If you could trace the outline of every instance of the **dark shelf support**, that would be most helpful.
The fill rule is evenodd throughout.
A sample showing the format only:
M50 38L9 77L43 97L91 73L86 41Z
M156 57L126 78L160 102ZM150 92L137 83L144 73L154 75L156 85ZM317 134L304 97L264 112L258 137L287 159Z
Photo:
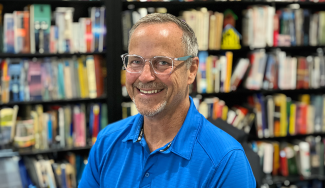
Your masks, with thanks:
M122 109L121 105L122 99L121 82L120 84L121 72L122 64L120 56L122 53L122 25L121 21L122 19L121 15L122 9L122 5L121 1L117 0L105 0L106 14L106 26L107 30L106 37L106 48L107 55L106 53L107 76L107 93L108 117L109 123L111 123L122 119Z

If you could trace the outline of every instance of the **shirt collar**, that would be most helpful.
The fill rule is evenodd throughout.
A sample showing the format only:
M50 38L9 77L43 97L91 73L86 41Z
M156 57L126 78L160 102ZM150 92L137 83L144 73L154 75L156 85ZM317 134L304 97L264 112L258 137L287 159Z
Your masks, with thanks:
M170 151L188 160L190 160L195 142L199 131L201 127L202 123L201 119L202 117L196 109L195 105L194 105L192 97L189 97L190 102L190 106L187 115L183 124L181 128L173 140L170 147ZM130 141L128 140L133 140L134 144L138 139L141 129L143 125L143 117L141 114L137 114L134 120L133 125L129 133L123 140L123 142Z

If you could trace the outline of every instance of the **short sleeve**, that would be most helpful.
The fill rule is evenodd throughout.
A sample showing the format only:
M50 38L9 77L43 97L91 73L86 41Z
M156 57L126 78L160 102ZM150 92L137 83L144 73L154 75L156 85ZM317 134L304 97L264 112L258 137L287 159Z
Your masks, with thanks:
M247 158L246 157L245 153L241 150L237 149L239 150L233 150L226 155L222 160L218 166L216 167L214 176L212 178L208 187L222 188L239 187L252 188L256 188L256 181Z
M101 160L100 149L100 140L97 140L91 149L90 154L89 152L88 162L83 172L83 174L80 182L78 187L81 188L90 188L88 187L95 188L100 187L100 180L99 165Z

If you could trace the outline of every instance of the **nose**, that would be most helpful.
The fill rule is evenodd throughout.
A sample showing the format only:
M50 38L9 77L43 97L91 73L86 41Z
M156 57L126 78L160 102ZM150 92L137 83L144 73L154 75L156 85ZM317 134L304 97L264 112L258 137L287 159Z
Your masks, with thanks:
M152 81L155 80L155 74L153 68L152 70L152 66L150 62L149 63L149 60L147 64L146 62L143 68L143 70L139 77L139 81L144 82L142 83L147 83Z

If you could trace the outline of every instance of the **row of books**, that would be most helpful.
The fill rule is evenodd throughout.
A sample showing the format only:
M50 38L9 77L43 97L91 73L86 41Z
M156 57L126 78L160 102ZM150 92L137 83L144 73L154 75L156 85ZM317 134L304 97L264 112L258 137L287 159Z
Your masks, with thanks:
M157 8L149 7L151 8L139 8L135 10L126 10L122 12L122 32L123 38L123 50L126 51L128 50L129 32L133 25L140 19L148 14L153 13L166 13L167 11L167 9L163 7Z
M85 56L61 59L54 58L26 59L13 58L3 59L0 64L1 90L0 94L1 98L0 102L3 103L25 101L46 101L50 100L82 98L96 98L105 95L106 77L106 67L103 58L99 55L90 56Z
M196 35L198 43L199 50L218 50L221 48L221 44L223 28L230 22L226 20L224 22L224 13L210 11L206 8L201 8L198 10L192 9L192 10L180 12L180 18L186 22L192 28ZM123 35L123 44L124 50L127 50L128 32L131 28L134 23L135 23L141 18L148 14L156 12L163 13L167 12L167 8L159 8L155 9L151 8L140 8L136 10L127 10L122 13Z
M11 13L4 13L3 42L3 52L8 53L53 53L102 52L105 48L105 37L106 33L105 18L105 7L90 7L89 10L90 17L79 18L79 22L73 22L74 12L74 8L70 7L57 7L54 12L51 12L51 6L48 4L33 4L24 8L26 9L18 12L18 10ZM50 22L54 20L53 24Z
M267 90L280 89L284 90L299 89L307 89L311 88L315 89L320 88L325 86L325 64L323 50L318 48L318 55L305 57L301 56L295 57L288 55L283 51L277 49L271 52L267 53L263 49L251 51L248 58L240 58L234 66L233 63L233 52L226 52L225 56L215 56L209 55L207 51L201 51L198 56L200 61L196 81L191 88L192 92L205 93L212 93L236 91L239 87L251 90Z
M25 112L25 117L17 116L19 108L16 104L13 108L2 108L0 111L1 118L0 135L0 145L12 145L17 148L32 148L40 150L52 148L81 147L94 144L95 141L100 130L104 128L108 124L107 113L107 104L93 103L95 104L63 105L65 106L55 105L44 107L41 105L36 105L34 109L30 107L24 110Z
M290 98L283 94L279 94L264 96L261 94L255 94L257 95L247 97L247 101L243 101L243 104L239 104L232 106L227 106L225 101L216 97L212 98L206 98L202 101L200 97L193 98L200 113L204 115L207 118L211 118L215 119L220 118L237 128L249 134L255 134L250 132L255 124L256 135L260 138L283 137L290 135L302 135L325 132L325 122L324 118L325 97L322 95L307 95L309 94L300 95L297 101Z
M263 168L263 172L268 176L272 175L275 176L281 175L282 176L300 176L306 177L317 176L324 177L324 147L325 139L319 136L315 137L313 136L309 136L304 140L295 140L289 143L287 142L253 142L252 145L253 150L259 155L261 160L260 163Z
M198 111L206 118L218 119L219 118L225 121L229 124L243 131L248 134L250 133L252 128L255 123L256 119L256 114L254 110L254 103L250 103L243 105L240 104L235 106L229 107L227 105L224 100L220 99L216 97L211 98L207 98L201 99L203 98L199 95L195 96L197 97L193 97L193 101Z
M83 171L87 162L87 156L77 155L71 153L67 153L63 159L54 159L44 155L39 155L35 157L27 157L27 156L20 158L13 157L0 159L0 166L4 167L0 171L1 172L6 175L7 179L6 178L2 179L2 187L37 187L44 188L42 187L54 188L77 188L82 176Z
M269 46L308 46L325 45L325 33L324 29L325 19L325 11L321 11L313 13L307 9L302 9L297 6L292 6L292 8L287 8L276 10L274 7L265 5L266 6L252 6L243 11L243 26L242 30L243 38L243 45L249 46L253 48L259 48Z
M311 95L306 94L300 96L298 101L295 101L288 97L283 94L277 94L273 96L269 96L255 95L255 109L257 118L256 125L257 134L259 138L266 137L276 137L280 136L283 137L288 135L307 134L318 133L325 132L325 120L324 122L325 113L324 115L325 100L323 95Z

